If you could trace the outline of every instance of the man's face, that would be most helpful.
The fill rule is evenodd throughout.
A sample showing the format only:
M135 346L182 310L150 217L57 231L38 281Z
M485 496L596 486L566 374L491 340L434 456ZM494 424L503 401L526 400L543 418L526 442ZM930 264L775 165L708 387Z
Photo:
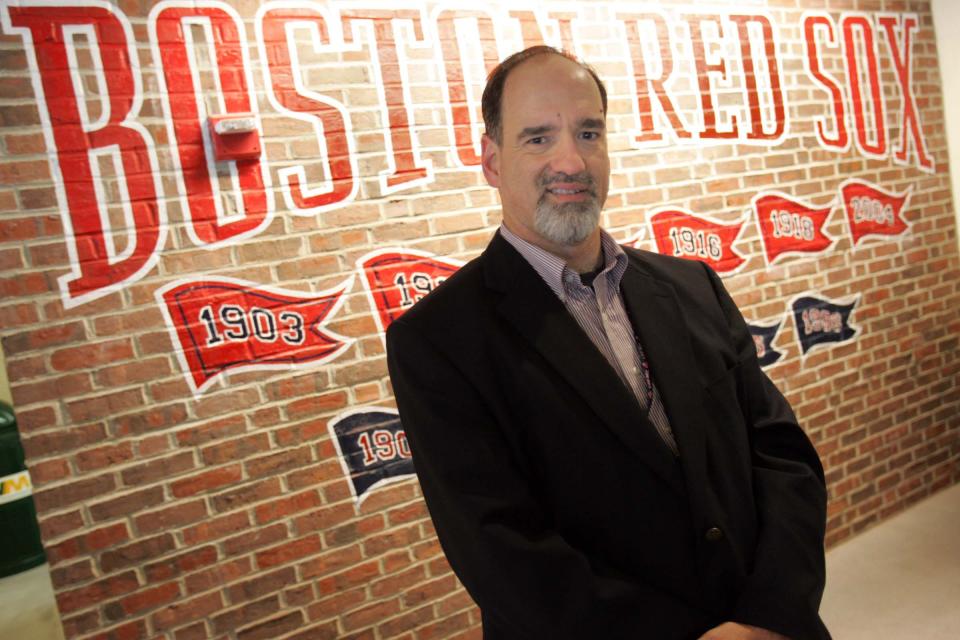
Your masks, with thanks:
M512 70L506 81L501 102L501 144L485 136L483 142L483 169L488 182L500 191L505 225L518 236L545 248L577 245L597 232L600 212L606 200L609 181L609 160L606 144L605 121L599 89L588 72L572 61L556 54L543 54L527 60Z

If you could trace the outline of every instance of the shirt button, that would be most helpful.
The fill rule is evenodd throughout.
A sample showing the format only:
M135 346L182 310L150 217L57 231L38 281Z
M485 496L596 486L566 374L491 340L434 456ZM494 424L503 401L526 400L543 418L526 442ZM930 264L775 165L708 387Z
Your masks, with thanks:
M710 542L715 542L721 540L724 536L724 535L721 529L717 527L710 527L705 533L705 539Z

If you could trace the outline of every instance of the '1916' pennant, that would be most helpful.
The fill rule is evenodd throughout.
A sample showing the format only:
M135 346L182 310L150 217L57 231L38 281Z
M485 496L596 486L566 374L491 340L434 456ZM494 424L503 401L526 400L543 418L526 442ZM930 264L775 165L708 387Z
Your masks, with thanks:
M807 294L795 298L791 305L797 336L803 356L816 346L845 342L854 338L858 330L850 321L850 317L859 301L859 294L848 301L833 301Z
M753 198L753 205L764 249L764 253L767 265L771 265L780 258L793 254L814 254L826 251L834 244L835 240L826 234L823 228L833 209L833 204L820 208L816 208L778 192L768 192Z
M397 411L393 409L374 407L349 411L333 419L328 426L336 446L343 471L349 483L352 494L358 506L374 488L410 477L415 474L410 451Z
M440 258L427 252L408 249L389 248L371 252L361 257L357 262L371 306L376 310L375 318L381 334L386 331L387 327L415 303L430 292L462 266L463 262L446 258Z
M230 370L270 369L317 365L335 359L354 341L339 335L324 327L324 322L334 315L344 300L343 295L352 285L352 277L338 287L312 295L225 277L204 277L177 281L158 289L155 295L163 311L185 376L195 396L199 395L221 374Z
M894 194L862 180L848 179L841 186L846 216L854 245L858 244L863 239L869 237L898 236L906 232L910 225L901 217L910 195L912 187L900 194Z
M732 247L744 227L745 219L731 224L722 223L703 216L696 216L688 212L676 209L662 209L652 214L649 219L658 253L707 262L719 274L730 274L739 269L745 262L745 258Z
M771 324L746 324L753 339L757 354L758 361L761 367L768 367L780 360L783 354L773 347L773 342L782 325L782 321L776 321Z

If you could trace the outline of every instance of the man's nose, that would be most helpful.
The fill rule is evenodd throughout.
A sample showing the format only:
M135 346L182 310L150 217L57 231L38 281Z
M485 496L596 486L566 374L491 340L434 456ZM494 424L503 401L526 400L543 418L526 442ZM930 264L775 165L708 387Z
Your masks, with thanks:
M554 148L550 163L551 170L555 173L561 173L569 175L575 175L584 171L586 167L582 152L575 139L572 135L562 135Z

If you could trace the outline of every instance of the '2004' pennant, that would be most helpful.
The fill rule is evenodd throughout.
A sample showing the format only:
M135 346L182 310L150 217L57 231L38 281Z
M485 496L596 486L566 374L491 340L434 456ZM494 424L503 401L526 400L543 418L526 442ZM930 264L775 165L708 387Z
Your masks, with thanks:
M745 258L732 247L742 230L745 220L730 224L722 223L703 216L696 216L688 212L676 209L662 209L651 214L649 219L658 253L707 262L719 274L729 274L735 272L745 263Z
M823 228L833 209L833 204L818 208L809 205L778 192L768 192L753 198L753 205L764 249L765 259L768 267L782 257L792 254L811 254L824 252L832 246L835 240L826 234Z
M856 335L859 329L851 324L850 317L859 301L859 294L847 301L834 301L807 294L803 294L794 299L791 305L795 323L796 332L803 356L815 347L849 341Z
M372 407L348 411L331 420L328 426L337 449L344 474L348 481L353 496L358 506L374 488L413 476L415 472L410 451L398 413L395 409Z
M388 248L371 252L361 257L357 262L371 306L376 310L375 318L381 335L388 326L414 304L462 266L463 262L446 258L439 258L427 252L409 249Z
M324 322L334 315L344 301L343 294L351 287L352 277L338 287L312 295L225 277L178 280L159 289L155 294L163 312L187 381L195 396L199 396L219 375L229 370L269 369L316 365L334 359L354 341L339 335L324 327Z
M908 230L908 224L901 215L911 193L911 187L899 195L885 191L874 185L858 179L850 179L841 184L841 189L847 218L854 246L866 237L887 236L899 236Z

